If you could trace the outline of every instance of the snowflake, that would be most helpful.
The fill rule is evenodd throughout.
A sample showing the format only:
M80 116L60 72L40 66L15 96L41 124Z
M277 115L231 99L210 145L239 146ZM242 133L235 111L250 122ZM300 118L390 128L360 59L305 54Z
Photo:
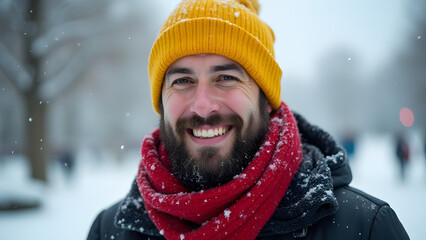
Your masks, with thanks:
M229 219L231 212L230 210L225 210L224 213L225 217Z

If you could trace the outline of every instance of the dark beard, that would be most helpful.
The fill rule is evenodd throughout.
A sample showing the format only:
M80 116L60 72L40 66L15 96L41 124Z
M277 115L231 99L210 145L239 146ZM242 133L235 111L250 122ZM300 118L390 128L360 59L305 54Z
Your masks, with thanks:
M262 93L259 98L259 128L257 132L249 132L249 129L243 136L242 131L242 119L236 114L225 116L215 115L205 119L198 116L194 116L189 119L179 119L176 124L177 137L176 137L170 124L166 124L164 120L163 114L161 114L160 127L160 138L165 147L168 154L172 173L176 176L185 187L193 191L198 191L213 188L229 182L235 176L242 172L251 161L266 137L269 127L270 116L267 110L267 104L266 99ZM196 128L202 125L209 125L214 126L220 123L225 123L234 126L236 135L235 143L231 150L232 155L228 157L219 159L215 161L219 166L211 166L213 161L209 161L217 156L218 149L214 147L205 147L200 150L200 159L195 159L190 156L186 150L182 136L186 135L187 128ZM246 126L255 126L255 116L251 115Z

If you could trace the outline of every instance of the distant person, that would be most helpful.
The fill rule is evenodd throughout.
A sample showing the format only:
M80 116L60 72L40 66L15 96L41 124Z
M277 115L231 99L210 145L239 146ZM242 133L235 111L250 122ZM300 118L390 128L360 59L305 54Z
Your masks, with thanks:
M406 140L403 136L402 134L398 134L396 138L396 156L398 161L400 172L400 178L403 182L406 178L406 167L408 163L410 155L410 151L409 146Z
M345 134L341 141L342 146L343 146L347 153L348 159L350 162L353 158L354 153L355 155L356 145L356 139L354 134L349 132Z
M153 107L160 116L160 126L144 139L141 150L141 160L136 178L129 193L123 200L101 212L92 225L88 239L169 239L177 240L230 239L339 239L405 240L408 236L394 211L387 203L349 186L352 176L343 148L327 133L320 128L311 124L301 116L292 112L280 98L282 72L274 57L274 34L271 28L258 18L259 4L253 0L184 0L171 14L164 24L152 48L149 60L149 74Z
M70 179L74 171L75 160L72 152L68 150L64 150L66 151L62 151L58 157L58 160L68 179Z

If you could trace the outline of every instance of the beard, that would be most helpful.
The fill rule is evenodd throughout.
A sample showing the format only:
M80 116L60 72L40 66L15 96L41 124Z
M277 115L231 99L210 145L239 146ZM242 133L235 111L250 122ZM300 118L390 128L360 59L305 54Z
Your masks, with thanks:
M267 101L262 91L259 96L258 111L253 111L249 117L243 134L243 121L241 117L235 114L225 115L227 116L215 115L205 119L195 115L189 118L183 118L178 120L176 124L176 135L171 125L164 120L164 113L161 114L160 125L160 138L168 154L172 174L177 177L182 184L187 188L193 191L207 190L224 184L228 182L243 171L251 161L266 137L269 127L270 116L267 110ZM219 148L215 147L203 147L198 150L198 156L191 156L185 145L185 134L192 134L187 132L187 129L192 129L204 125L216 126L224 123L233 126L236 136L230 152L227 156L219 156ZM253 129L254 125L258 127Z

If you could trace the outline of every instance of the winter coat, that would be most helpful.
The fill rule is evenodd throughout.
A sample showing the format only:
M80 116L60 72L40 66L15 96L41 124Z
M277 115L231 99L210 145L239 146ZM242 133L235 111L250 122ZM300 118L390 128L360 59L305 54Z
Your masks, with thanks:
M331 240L352 239L370 239L403 240L409 238L405 230L392 209L387 203L350 186L352 178L345 151L335 142L331 136L319 128L310 124L299 115L295 114L302 139L303 147L303 160L286 193L273 215L262 229L257 239L304 239L308 240L323 239ZM100 213L95 220L88 235L88 240L107 239L164 239L150 219L144 207L143 200L134 181L129 193L123 200Z

